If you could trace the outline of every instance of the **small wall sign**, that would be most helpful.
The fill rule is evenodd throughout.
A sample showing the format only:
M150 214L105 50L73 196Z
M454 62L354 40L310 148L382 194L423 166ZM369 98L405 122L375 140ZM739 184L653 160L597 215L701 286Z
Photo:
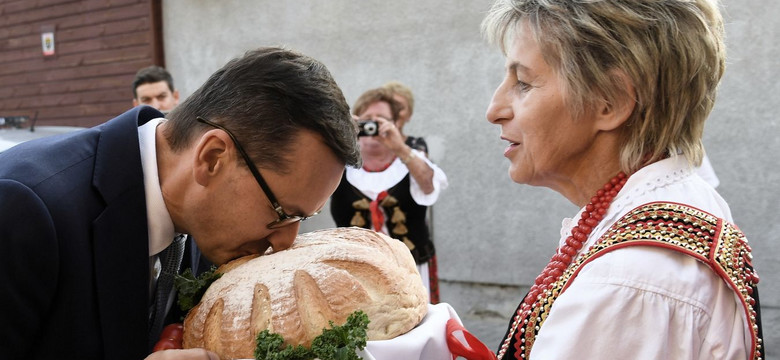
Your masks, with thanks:
M42 46L42 52L44 56L51 56L55 55L54 27L55 26L45 26L41 28L42 32L41 36Z

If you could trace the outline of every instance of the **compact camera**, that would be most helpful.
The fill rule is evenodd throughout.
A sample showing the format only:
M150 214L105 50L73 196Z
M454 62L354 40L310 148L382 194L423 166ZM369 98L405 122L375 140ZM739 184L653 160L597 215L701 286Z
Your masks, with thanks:
M378 133L379 125L376 121L370 120L363 121L358 121L358 125L359 131L358 136L376 136Z

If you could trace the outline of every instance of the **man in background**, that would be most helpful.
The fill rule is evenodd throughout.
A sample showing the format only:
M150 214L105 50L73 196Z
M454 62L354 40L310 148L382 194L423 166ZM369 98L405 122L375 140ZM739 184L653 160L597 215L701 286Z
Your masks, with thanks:
M137 72L133 84L133 106L144 105L149 105L165 113L169 112L179 104L179 92L174 88L172 76L169 72L160 66L153 65L141 69Z

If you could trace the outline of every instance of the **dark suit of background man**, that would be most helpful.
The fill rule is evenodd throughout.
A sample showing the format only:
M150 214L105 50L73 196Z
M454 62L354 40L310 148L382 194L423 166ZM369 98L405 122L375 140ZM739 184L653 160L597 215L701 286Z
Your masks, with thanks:
M206 258L218 265L244 255L289 248L299 230L298 220L321 209L338 184L345 165L357 166L360 162L354 126L341 91L323 64L297 53L277 48L262 48L229 62L163 120L161 112L146 106L137 107L97 127L62 136L27 142L0 154L0 358L29 359L142 359L150 352L150 340L159 334L150 332L150 315L156 278L152 276L157 258L177 234L191 234ZM166 351L150 354L149 358L208 358L207 352L197 349L190 351Z

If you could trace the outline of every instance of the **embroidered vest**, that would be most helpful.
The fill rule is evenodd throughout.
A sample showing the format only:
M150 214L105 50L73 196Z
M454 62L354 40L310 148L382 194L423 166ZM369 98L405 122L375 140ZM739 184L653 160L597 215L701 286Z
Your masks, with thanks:
M418 205L411 196L409 173L401 181L387 190L388 196L378 204L385 212L385 224L392 237L404 242L411 252L417 264L422 264L428 262L434 254L434 246L431 240L426 221L427 206ZM369 207L371 200L347 181L345 172L337 189L331 197L330 206L331 214L337 226L342 227L354 226L371 229L371 217Z
M681 204L656 202L640 206L628 213L614 224L589 250L578 257L543 296L533 304L531 312L526 318L520 319L515 315L498 353L498 358L529 359L535 339L557 297L565 291L586 264L611 251L630 246L656 246L674 250L693 257L707 265L721 277L735 293L741 304L751 335L752 359L761 359L763 354L759 308L756 301L758 277L752 267L751 249L743 233L735 226L704 211Z

